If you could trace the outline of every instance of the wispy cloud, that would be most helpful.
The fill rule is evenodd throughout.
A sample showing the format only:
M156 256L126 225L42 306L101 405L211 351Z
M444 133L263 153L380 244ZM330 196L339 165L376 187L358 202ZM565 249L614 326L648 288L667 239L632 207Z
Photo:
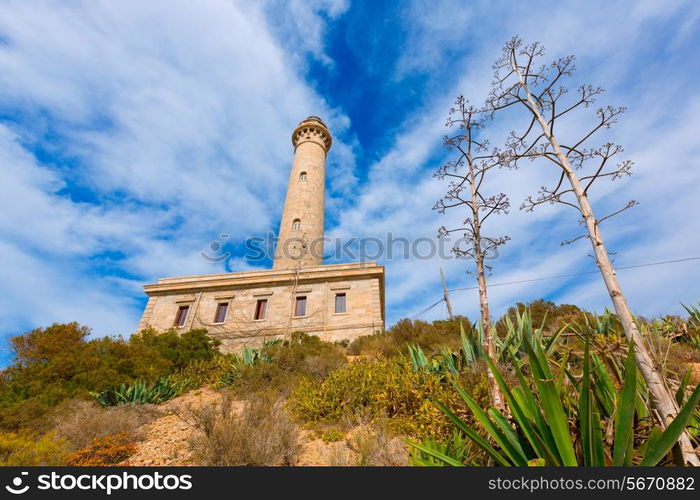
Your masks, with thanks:
M323 114L333 128L341 131L349 125L342 112L332 109L304 80L273 33L258 3L204 2L194 10L188 2L145 4L138 2L29 3L18 1L5 3L0 28L0 86L4 120L0 128L0 159L4 192L0 222L3 251L3 313L0 330L6 334L56 321L76 320L93 326L97 334L128 333L134 329L144 300L139 285L162 276L222 271L221 264L209 263L198 254L222 232L239 239L276 229L291 157L290 132L299 120L310 113ZM306 25L320 33L321 17L310 17ZM338 138L338 150L353 153Z
M577 54L580 80L608 87L602 102L629 106L629 112L605 138L622 143L637 169L632 179L602 186L593 198L602 213L633 197L642 204L602 228L620 265L688 256L700 247L700 223L695 211L700 171L696 167L700 109L695 80L700 64L695 56L700 8L693 2L559 2L545 6L522 2L419 2L367 6L343 1L305 2L239 2L212 0L193 6L187 2L30 2L5 1L0 22L0 164L3 181L0 216L1 333L8 335L56 321L76 320L91 325L97 334L128 333L134 329L144 302L140 286L159 277L225 270L199 256L209 242L228 232L234 241L276 230L291 158L290 131L308 114L323 115L335 137L329 160L328 233L341 236L435 237L437 226L460 222L461 214L441 216L430 209L446 187L430 175L445 158L441 145L445 114L455 96L462 93L478 103L486 96L492 64L505 40L518 32L525 40L542 40L551 55ZM554 206L532 214L517 212L492 220L488 231L512 236L495 267L494 281L510 281L595 269L584 242L561 248L559 242L576 234L576 214ZM439 267L445 268L450 288L473 285L463 260L387 260L387 301L389 321L414 313L440 299ZM679 301L697 301L698 263L619 273L633 308L644 315L679 311ZM491 297L496 315L512 303L543 297L601 309L608 301L596 275L494 288ZM555 174L533 165L516 172L496 172L490 187L507 193L515 207ZM472 292L454 294L457 311L475 316L478 304ZM489 132L497 143L515 123L509 119L493 123ZM238 259L236 270L254 265ZM426 318L444 313L435 307Z

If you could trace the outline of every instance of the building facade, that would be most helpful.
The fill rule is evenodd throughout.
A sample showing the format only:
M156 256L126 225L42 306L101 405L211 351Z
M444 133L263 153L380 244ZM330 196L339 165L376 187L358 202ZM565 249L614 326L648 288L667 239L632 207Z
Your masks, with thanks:
M210 335L220 340L223 352L237 351L246 345L259 345L265 338L281 338L295 331L302 331L328 341L350 340L382 330L385 323L384 268L373 262L323 265L325 178L325 161L332 144L331 133L320 118L311 115L297 126L292 135L294 154L272 270L202 275L159 279L157 283L143 286L149 298L138 329L153 328L159 332L173 327L181 329L206 328Z

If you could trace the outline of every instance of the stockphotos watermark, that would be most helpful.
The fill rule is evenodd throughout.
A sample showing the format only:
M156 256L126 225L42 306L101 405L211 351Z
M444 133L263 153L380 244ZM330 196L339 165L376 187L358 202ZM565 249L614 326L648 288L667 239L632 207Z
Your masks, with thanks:
M466 237L454 238L447 236L438 238L425 236L411 239L389 232L381 237L316 238L308 241L300 237L285 240L278 252L283 257L297 259L307 254L322 261L355 262L402 259L429 260L436 259L471 259L470 254L473 241ZM249 262L260 262L273 259L280 239L270 231L266 236L248 238L244 240L244 253L241 257ZM218 239L211 241L201 255L205 259L212 262L224 262L232 258L233 253L228 247L231 239L230 234L222 233ZM499 256L498 247L486 245L484 250L485 260L495 260Z
M41 474L36 477L36 485L30 486L29 481L29 472L23 471L20 475L13 478L10 484L5 486L6 491L15 495L21 495L33 489L47 491L67 491L76 490L100 492L110 495L116 491L138 491L159 490L163 491L186 490L192 489L192 476L188 474L163 474L156 472L138 474L127 472L104 474L88 474L68 473L62 474L54 471L49 474Z

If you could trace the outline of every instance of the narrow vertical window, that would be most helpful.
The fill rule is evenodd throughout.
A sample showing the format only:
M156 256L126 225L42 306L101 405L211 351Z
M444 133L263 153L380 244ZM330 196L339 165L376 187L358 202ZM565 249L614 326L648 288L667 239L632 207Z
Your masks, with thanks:
M344 293L337 293L335 296L335 313L337 314L346 312L346 294Z
M295 310L294 317L301 317L306 316L307 296L297 296L295 303Z
M301 220L299 219L295 219L293 222L292 229L296 231L300 230L301 228Z
M223 303L218 303L217 306L214 321L214 323L224 323L226 319L229 304L227 302Z
M267 299L258 299L256 305L254 319L257 320L263 320L266 318L267 306Z
M175 320L175 326L179 327L183 327L185 324L187 317L189 309L189 305L184 305L186 306L180 306L177 313Z
M305 182L307 179L307 174L304 170L304 172L301 172L299 176L299 180L302 182Z

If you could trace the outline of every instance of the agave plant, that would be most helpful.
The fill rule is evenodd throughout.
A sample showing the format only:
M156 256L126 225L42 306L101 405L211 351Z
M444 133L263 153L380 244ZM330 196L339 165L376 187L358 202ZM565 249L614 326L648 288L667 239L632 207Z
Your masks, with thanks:
M190 379L182 379L171 376L166 377L161 377L151 384L144 380L138 380L131 384L122 384L117 387L113 387L99 393L90 393L102 406L114 406L120 404L157 404L168 400L185 392L191 385Z
M544 326L547 318L546 313L538 329L533 326L531 315L528 309L515 312L515 323L510 316L504 316L505 335L501 338L495 337L495 349L498 362L505 362L510 359L520 361L526 354L525 342L541 345L546 355L549 355L553 351L565 327L561 327L550 335L544 335Z
M688 312L689 316L687 322L689 328L686 329L681 339L696 349L700 351L700 307L693 305L689 306L683 305L684 309Z
M482 409L466 391L454 382L455 388L486 433L485 437L461 420L455 413L440 402L435 402L460 431L485 452L495 464L504 466L515 465L591 466L614 465L656 465L666 457L691 419L700 399L700 387L696 388L684 402L678 415L665 429L653 428L645 443L634 449L635 414L638 418L638 398L639 384L634 352L630 345L624 367L624 382L620 390L609 394L597 390L596 374L604 379L605 364L590 353L590 343L587 336L584 345L581 379L567 384L564 379L572 376L563 369L555 376L551 369L544 345L524 336L523 341L530 373L528 378L511 350L511 360L518 382L517 387L509 387L494 361L486 358L511 412L508 416L495 408ZM451 456L438 448L421 443L409 442L424 454L447 465L464 465L459 457ZM614 427L612 447L605 438L606 415L611 415ZM603 402L609 395L612 399L612 407L607 407ZM570 416L575 424L570 425Z
M435 455L441 455L450 458L461 465L471 461L470 455L473 455L472 442L464 436L464 434L457 429L455 429L449 441L443 442L432 439L426 439L421 443L423 448L431 449L430 454L415 447L410 458L410 465L415 466L442 466L446 465L444 460L435 458Z

